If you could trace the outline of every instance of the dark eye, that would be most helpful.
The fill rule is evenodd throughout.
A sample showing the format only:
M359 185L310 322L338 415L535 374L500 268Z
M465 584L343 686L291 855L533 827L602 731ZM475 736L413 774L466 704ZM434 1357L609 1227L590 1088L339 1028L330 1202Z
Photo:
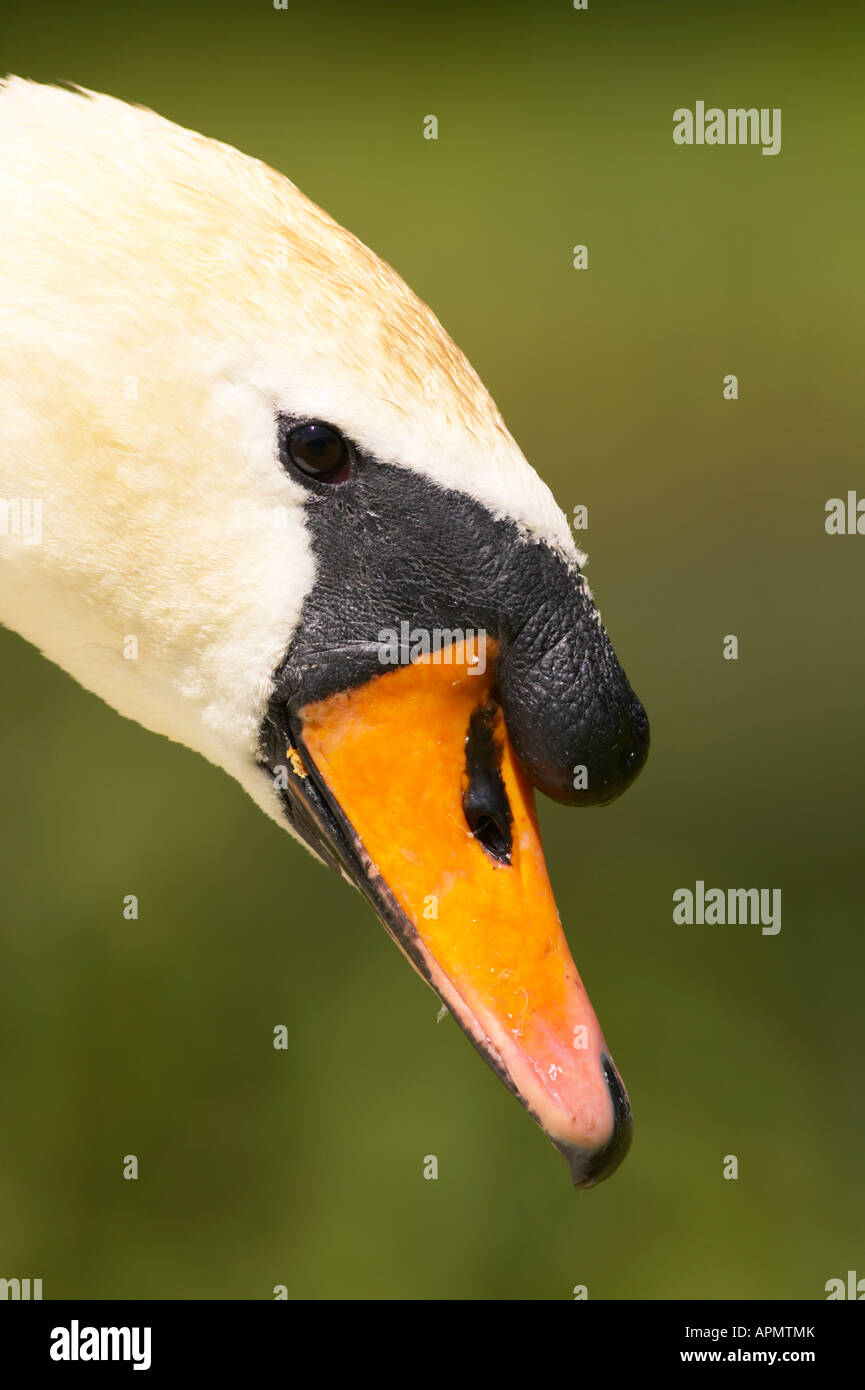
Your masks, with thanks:
M341 482L348 478L352 461L352 450L348 442L340 432L326 423L312 422L293 427L281 438L280 447L284 462L286 456L296 468L304 474L319 481L331 483Z

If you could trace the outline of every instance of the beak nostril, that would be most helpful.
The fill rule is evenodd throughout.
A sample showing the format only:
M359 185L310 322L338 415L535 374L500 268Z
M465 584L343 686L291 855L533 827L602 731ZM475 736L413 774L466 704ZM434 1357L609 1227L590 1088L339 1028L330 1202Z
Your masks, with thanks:
M462 805L467 824L472 834L491 858L501 864L511 864L512 836L512 814L501 772L502 745L495 735L495 726L502 716L499 707L491 702L472 712L465 743L466 761Z
M464 803L466 819L472 834L491 857L502 863L511 864L511 842L510 827L492 815L484 812L474 813Z

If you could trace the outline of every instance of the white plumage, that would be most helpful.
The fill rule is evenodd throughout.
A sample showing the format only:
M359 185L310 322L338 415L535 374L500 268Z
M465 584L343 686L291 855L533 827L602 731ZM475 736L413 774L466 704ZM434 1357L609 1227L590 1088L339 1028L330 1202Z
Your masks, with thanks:
M330 420L376 456L466 492L577 560L566 518L518 449L477 376L430 312L393 271L281 176L235 150L108 97L10 79L0 87L0 418L3 422L0 497L41 499L43 536L38 546L0 535L0 618L124 714L199 751L238 779L269 814L278 815L276 799L255 765L258 732L276 666L288 648L315 571L301 508L304 496L273 456L275 410ZM124 659L124 641L137 638L138 659Z

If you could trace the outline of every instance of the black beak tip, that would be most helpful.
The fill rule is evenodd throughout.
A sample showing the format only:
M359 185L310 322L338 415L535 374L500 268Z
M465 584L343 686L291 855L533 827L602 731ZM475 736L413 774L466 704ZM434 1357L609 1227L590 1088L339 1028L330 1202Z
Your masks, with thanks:
M602 1150L591 1152L577 1146L562 1144L556 1145L568 1163L574 1188L586 1190L596 1186L611 1176L622 1163L629 1149L633 1133L633 1118L627 1093L611 1058L606 1054L601 1054L601 1062L613 1108L614 1123L612 1136Z

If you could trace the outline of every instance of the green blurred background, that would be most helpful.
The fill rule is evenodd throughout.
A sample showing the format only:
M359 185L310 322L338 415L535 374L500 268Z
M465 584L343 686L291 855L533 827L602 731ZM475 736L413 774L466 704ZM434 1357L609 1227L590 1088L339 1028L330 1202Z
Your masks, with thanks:
M71 80L144 105L265 159L391 262L436 311L491 389L518 441L566 508L589 506L589 578L620 656L652 719L653 751L643 777L622 802L600 812L541 806L550 870L571 945L632 1098L637 1135L625 1167L597 1191L573 1193L563 1162L447 1019L356 895L306 855L217 769L115 715L13 635L0 633L3 921L0 937L0 1276L43 1277L45 1296L268 1298L279 1283L295 1298L566 1298L582 1283L592 1298L823 1298L826 1279L865 1269L862 1192L862 841L864 539L824 534L825 500L865 486L862 435L863 14L848 4L602 4L436 5L191 3L51 4L5 13L1 68L44 81ZM673 146L672 110L696 103L783 108L783 153ZM708 885L782 887L783 929L674 927L671 893L700 878ZM139 1182L121 1180L122 1155L140 1157ZM740 401L722 400L722 375L739 375ZM724 634L740 637L739 662L721 660ZM571 247L588 244L589 271L572 269ZM140 920L122 920L126 893L140 896ZM274 1024L289 1026L289 1052L272 1049ZM439 1181L423 1181L425 1154L439 1156ZM737 1154L740 1180L723 1181L722 1159ZM421 138L425 115L439 116L438 142Z

